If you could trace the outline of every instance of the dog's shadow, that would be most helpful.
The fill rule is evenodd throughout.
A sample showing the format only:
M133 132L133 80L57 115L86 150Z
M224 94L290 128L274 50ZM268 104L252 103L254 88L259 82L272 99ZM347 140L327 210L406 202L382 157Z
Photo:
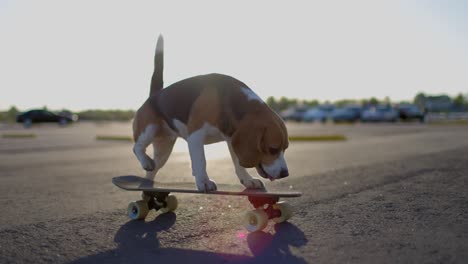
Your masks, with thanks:
M141 221L130 221L125 224L117 231L113 241L117 243L117 248L115 249L89 256L74 261L71 263L151 263L164 261L170 263L207 263L234 262L263 263L267 261L270 263L306 263L304 259L294 256L290 251L289 246L298 247L305 245L307 241L302 231L292 224L286 223L275 225L275 234L260 232L251 233L247 235L247 244L254 256L232 254L179 248L161 248L157 235L160 232L168 230L174 225L176 218L175 213L165 213L157 216L154 221L147 222Z

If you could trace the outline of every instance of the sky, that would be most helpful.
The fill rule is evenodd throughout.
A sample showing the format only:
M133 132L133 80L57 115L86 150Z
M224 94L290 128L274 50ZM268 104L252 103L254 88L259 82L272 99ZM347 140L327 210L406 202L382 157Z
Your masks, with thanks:
M137 109L148 96L155 46L158 35L163 33L165 41L165 85L196 75L215 72L230 75L244 82L262 98L283 96L306 99L333 100L349 98L389 97L394 100L412 99L416 93L447 94L468 93L468 6L467 1L382 0L328 1L130 1L105 0L54 1L0 0L0 109L8 109L12 104L23 110L46 106L51 109L65 108L77 111L85 109Z

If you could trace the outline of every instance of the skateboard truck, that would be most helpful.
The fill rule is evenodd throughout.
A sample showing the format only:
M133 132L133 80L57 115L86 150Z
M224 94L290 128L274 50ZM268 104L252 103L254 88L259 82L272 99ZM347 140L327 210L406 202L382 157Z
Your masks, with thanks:
M244 218L244 224L247 230L251 232L259 231L265 228L267 224L270 219L276 223L280 223L285 221L292 217L293 210L291 206L285 202L279 201L279 197L266 197L248 196L248 200L256 209L245 213Z
M273 205L278 203L279 201L279 197L257 197L249 196L248 199L254 208L263 208L266 213L267 213L268 217L268 219L271 219L276 218L281 216L281 211L273 208Z
M279 197L262 197L248 196L249 203L250 202L253 206L254 208L258 208L268 204L269 205L275 204L279 201Z
M146 217L150 209L154 209L163 213L174 211L178 206L178 202L176 196L172 195L169 195L169 192L145 192L145 190L142 194L142 200L137 201L129 203L127 210L127 214L132 220L143 219Z
M142 195L142 199L148 202L148 209L154 209L157 211L168 206L167 201L166 202L168 195L169 197L169 192L161 192L155 193L147 192L143 192Z

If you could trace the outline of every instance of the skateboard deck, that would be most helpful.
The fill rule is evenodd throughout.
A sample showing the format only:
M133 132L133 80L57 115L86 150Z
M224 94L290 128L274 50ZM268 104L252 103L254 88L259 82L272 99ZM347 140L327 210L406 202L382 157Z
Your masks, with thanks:
M269 220L279 223L286 221L292 216L293 212L292 206L284 202L278 200L281 198L287 198L298 197L302 195L299 191L269 191L265 189L245 189L238 185L217 184L218 190L209 192L202 192L195 189L195 183L161 183L137 176L128 175L116 177L112 179L113 184L122 189L129 191L142 191L142 200L135 201L130 203L127 208L127 214L132 220L145 219L150 209L154 209L163 213L172 212L178 207L177 197L169 193L190 193L195 194L218 195L247 196L249 201L255 209L247 212L244 216L244 223L247 230L251 232L262 230L266 227Z
M265 189L246 189L238 185L218 184L217 183L218 191L203 192L196 189L194 182L190 183L186 182L176 183L162 183L153 181L142 177L129 175L130 176L123 176L115 177L111 180L116 186L125 190L132 191L155 192L166 192L204 194L226 195L260 197L298 197L302 195L300 192L294 191L269 191Z

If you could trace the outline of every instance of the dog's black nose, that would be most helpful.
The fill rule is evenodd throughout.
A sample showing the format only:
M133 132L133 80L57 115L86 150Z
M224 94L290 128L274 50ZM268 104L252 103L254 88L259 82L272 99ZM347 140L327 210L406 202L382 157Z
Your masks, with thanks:
M281 170L280 174L280 178L283 178L289 176L289 173L287 169L282 169L284 170Z

